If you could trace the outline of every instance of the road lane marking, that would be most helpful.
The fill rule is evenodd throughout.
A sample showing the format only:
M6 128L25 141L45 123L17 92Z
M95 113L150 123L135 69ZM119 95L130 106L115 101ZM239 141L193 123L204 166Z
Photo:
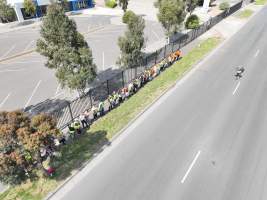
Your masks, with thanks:
M0 109L2 107L7 100L11 94L10 92L4 99L1 103L0 105Z
M24 109L28 106L31 100L38 88L42 81L40 80L37 84L32 93L30 97L24 107Z
M102 69L104 72L105 62L105 55L103 50L102 55Z
M193 161L189 167L186 173L181 181L181 184L182 182L183 184L186 179L191 170L196 162L201 152L202 151L198 151L198 152Z
M17 45L13 45L5 54L0 57L3 58L7 56L16 46Z
M255 59L258 55L260 51L261 50L257 50L254 56Z
M24 52L30 48L28 47L32 47L31 46L35 40L31 40L33 41L29 42L29 44L25 47Z
M234 91L233 92L233 96L235 94L240 85L240 82L238 82L238 83Z

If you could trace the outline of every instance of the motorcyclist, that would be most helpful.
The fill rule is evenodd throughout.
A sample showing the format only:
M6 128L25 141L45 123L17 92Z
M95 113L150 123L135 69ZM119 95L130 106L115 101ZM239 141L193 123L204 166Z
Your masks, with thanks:
M236 73L235 75L237 78L241 78L242 76L243 71L244 73L244 67L240 66L236 68Z

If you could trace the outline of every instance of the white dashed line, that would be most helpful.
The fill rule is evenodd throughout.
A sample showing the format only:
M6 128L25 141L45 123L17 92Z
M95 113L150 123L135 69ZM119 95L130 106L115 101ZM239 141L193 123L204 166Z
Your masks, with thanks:
M1 103L0 105L0 109L2 107L7 100L11 94L10 92L4 99Z
M201 152L202 151L198 151L198 152L194 159L189 167L189 168L181 181L181 184L182 182L183 184L186 179L191 170L196 162Z
M233 92L233 96L235 94L238 89L240 85L240 82L238 82L238 83L234 91Z
M260 50L257 50L254 56L256 58L260 52Z
M41 84L41 79L37 84L32 93L30 97L24 107L25 108L28 106L33 96L37 90L40 84Z

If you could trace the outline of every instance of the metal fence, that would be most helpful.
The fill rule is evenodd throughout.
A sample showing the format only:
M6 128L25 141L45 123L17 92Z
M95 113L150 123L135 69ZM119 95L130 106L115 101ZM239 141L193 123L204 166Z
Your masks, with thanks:
M231 7L227 10L216 16L211 18L206 22L201 25L196 29L190 31L185 34L174 35L170 43L152 53L144 58L142 66L134 68L124 70L120 72L113 77L99 84L84 95L68 103L64 106L49 112L51 114L57 119L59 128L63 129L86 109L91 109L93 105L97 106L100 101L106 100L109 94L122 88L136 78L147 69L151 67L165 58L170 54L186 45L204 33L223 19L232 14L241 8L243 1L241 1Z

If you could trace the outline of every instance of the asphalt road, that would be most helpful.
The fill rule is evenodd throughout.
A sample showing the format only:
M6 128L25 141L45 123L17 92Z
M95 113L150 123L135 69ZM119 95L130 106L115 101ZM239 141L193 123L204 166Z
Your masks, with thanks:
M94 160L77 176L63 187L52 199L78 200L164 200L262 200L267 199L267 113L267 59L267 20L267 6L260 12L234 36L209 58L195 69L157 102ZM240 65L244 66L246 71L240 81L233 78L235 67Z

